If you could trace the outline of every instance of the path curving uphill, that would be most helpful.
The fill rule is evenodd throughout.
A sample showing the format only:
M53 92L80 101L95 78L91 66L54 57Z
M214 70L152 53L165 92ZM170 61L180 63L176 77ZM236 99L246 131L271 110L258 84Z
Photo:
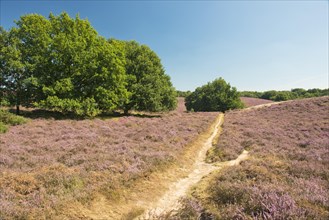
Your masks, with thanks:
M202 146L196 156L195 161L192 167L190 172L187 177L178 179L176 182L172 183L167 192L156 202L150 205L142 215L135 218L139 220L144 219L156 219L169 213L173 213L181 207L180 201L183 196L185 196L188 191L192 186L196 184L204 177L208 175L212 172L216 170L222 169L224 167L237 165L248 157L248 152L244 150L240 156L234 160L220 163L210 164L205 162L206 154L207 152L212 146L213 141L220 131L224 118L224 114L221 113L217 120L216 124L210 136Z

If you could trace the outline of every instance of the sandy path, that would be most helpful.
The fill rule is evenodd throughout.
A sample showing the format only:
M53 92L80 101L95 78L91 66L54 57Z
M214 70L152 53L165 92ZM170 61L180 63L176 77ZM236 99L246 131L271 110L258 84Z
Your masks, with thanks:
M134 187L127 191L121 199L115 202L109 201L102 195L98 195L94 202L88 206L84 206L79 203L72 204L68 209L71 214L71 218L65 218L68 219L144 219L159 219L159 216L169 213L173 213L181 207L180 199L187 194L192 186L196 184L203 178L212 172L222 169L224 167L237 165L243 160L247 159L248 155L248 151L244 151L234 160L211 164L205 163L206 153L212 147L212 143L220 132L225 115L221 113L214 123L211 129L198 137L193 144L181 159L182 163L167 170L160 173L156 172L150 175L148 179L136 183ZM280 102L266 104L250 107L242 110L242 111L270 106L282 103ZM144 210L143 214L137 214Z
M221 169L226 166L233 166L239 164L243 160L247 158L249 152L245 151L236 159L231 161L223 162L212 164L205 163L206 154L208 150L212 147L212 143L218 132L220 132L220 128L223 121L224 116L222 113L211 135L203 145L197 155L195 161L191 170L187 177L179 179L170 186L168 191L155 203L150 206L142 215L135 219L157 219L161 215L177 210L181 207L180 200L187 192L192 186L199 182L202 178L206 176L215 170Z
M201 148L196 156L195 161L191 170L187 177L179 179L171 185L165 194L156 202L149 206L143 214L135 219L157 219L161 216L164 216L168 213L173 213L181 208L180 199L187 194L188 190L194 185L198 183L202 178L208 175L213 171L222 169L224 167L238 165L242 161L248 158L248 152L245 150L234 160L223 162L215 163L213 164L205 163L206 153L212 146L213 141L216 136L220 131L222 123L224 118L224 114L221 114L209 138L205 142ZM246 108L241 111L246 111L266 107L283 103L284 102L275 102L271 103L263 104Z
M265 107L269 107L273 105L277 105L287 102L292 101L294 100L287 100L289 101L285 101L275 102L269 103L257 105L242 109L242 111L249 110L257 109Z

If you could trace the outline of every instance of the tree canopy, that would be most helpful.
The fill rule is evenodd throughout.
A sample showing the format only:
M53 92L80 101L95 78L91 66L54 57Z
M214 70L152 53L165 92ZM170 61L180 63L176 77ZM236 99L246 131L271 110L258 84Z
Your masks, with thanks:
M110 44L124 45L125 51L125 58L126 60L125 71L127 75L127 88L129 95L121 107L126 113L132 109L142 111L150 111L154 112L172 110L176 107L176 93L168 75L166 75L160 59L155 52L145 45L141 45L135 41L122 42L117 40L111 39Z
M89 116L95 116L102 112L107 112L121 109L126 112L131 109L147 111L158 111L171 110L176 106L175 91L169 77L165 73L160 60L156 53L146 46L133 41L129 42L114 40L107 40L99 35L89 22L78 17L72 18L65 12L57 16L50 14L49 19L37 14L24 15L16 22L17 26L7 31L2 28L0 30L0 42L1 48L0 52L1 80L1 100L6 99L12 105L21 106L34 106L45 109L63 112L72 112L78 115Z
M231 109L243 108L243 104L240 99L239 95L235 87L231 87L229 83L227 83L223 78L219 78L201 87L195 88L197 89L185 98L185 103L187 110L192 111L190 110L197 111L220 111L224 112Z

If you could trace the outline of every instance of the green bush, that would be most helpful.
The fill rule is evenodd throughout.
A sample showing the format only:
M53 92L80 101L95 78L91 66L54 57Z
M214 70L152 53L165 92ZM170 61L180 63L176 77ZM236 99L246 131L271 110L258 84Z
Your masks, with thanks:
M176 91L177 97L186 97L191 94L191 91L180 91L178 90Z
M197 111L220 111L224 112L231 109L244 108L243 104L240 99L239 94L235 87L231 87L229 83L227 83L223 78L219 78L201 87L198 87L196 90L186 97L185 104L188 111L192 110Z
M26 123L27 121L27 119L21 116L18 116L7 111L2 109L0 109L0 133L4 133L8 131L9 126L13 125L17 125Z
M94 117L100 113L101 113L101 111L94 98L86 98L85 100L67 99L60 99L56 96L48 96L46 100L43 100L35 106L42 108L60 112L65 114L69 113L73 113L79 116Z
M0 122L0 133L5 133L8 129L8 125L7 127L4 123Z
M81 110L76 113L79 115L84 115L90 117L94 117L99 114L100 114L101 110L98 108L97 104L93 98L87 98L86 100L82 101L81 106Z
M248 97L265 99L275 101L282 101L298 99L305 98L317 97L324 96L328 96L329 94L329 90L327 89L310 89L306 90L301 88L294 88L296 89L291 89L291 91L279 91L271 90L263 92L249 91L243 91L239 92L241 97Z
M0 122L5 125L16 125L23 124L27 122L27 119L21 116L18 116L11 113L5 110L1 109L0 110Z
M0 102L0 106L10 106L10 102L6 99L2 99Z

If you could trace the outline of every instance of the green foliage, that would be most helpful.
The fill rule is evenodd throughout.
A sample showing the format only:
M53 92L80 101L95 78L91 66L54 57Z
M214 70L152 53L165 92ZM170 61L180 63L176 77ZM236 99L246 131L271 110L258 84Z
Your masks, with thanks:
M8 126L4 124L4 123L0 121L0 133L4 133L7 132L8 128Z
M147 111L154 112L172 110L176 108L176 92L170 81L170 77L165 74L163 67L159 58L154 51L145 45L141 45L134 41L130 41L126 42L112 39L109 41L111 45L124 46L125 50L125 58L126 60L125 71L127 75L127 85L128 95L121 107L127 113L132 109L142 111Z
M239 91L240 97L247 97L256 98L260 98L262 94L262 92L252 91L241 91L240 93Z
M127 111L131 109L147 111L162 111L175 109L176 103L176 94L169 77L165 74L159 58L151 49L144 45L140 45L136 42L129 42L114 40L107 40L99 36L87 20L83 20L78 17L72 19L66 12L56 16L50 14L49 19L37 14L24 15L16 22L17 26L7 31L0 27L0 77L1 81L0 88L0 96L1 104L16 105L19 113L19 105L28 107L33 105L45 109L59 111L65 113L72 112L78 115L93 117L102 112L108 112L120 109Z
M289 91L278 91L272 90L263 92L249 91L244 91L240 92L240 96L245 97L260 98L275 101L282 101L298 99L303 98L307 98L325 96L329 95L329 90L327 89L310 89L306 90L301 88L296 88Z
M98 105L95 100L96 99L91 98L87 98L81 102L81 107L77 112L78 115L86 115L90 117L94 117L100 113L101 112L98 107Z
M50 99L46 98L47 101L40 101L41 106L48 109L55 109L62 112L73 112L78 115L95 116L103 111L110 111L116 109L121 100L125 99L127 95L125 84L124 60L123 56L119 57L118 54L123 52L120 48L112 46L104 39L98 36L96 31L92 28L89 22L78 17L74 19L70 18L65 12L59 16L50 15L50 22L52 26L51 34L53 39L51 50L47 52L49 58L48 65L52 76L49 80L49 74L40 76L41 86L45 96L50 96Z
M10 103L7 98L3 95L2 96L0 102L0 106L6 106L6 107L10 106Z
M48 19L36 14L25 15L17 22L17 28L12 28L8 33L1 28L1 41L4 46L1 50L0 56L3 58L1 76L3 82L0 88L6 90L5 95L11 104L30 106L32 103L45 109L56 110L62 112L73 112L79 115L94 116L103 111L110 111L118 108L119 104L127 98L125 70L124 48L115 47L107 42L104 38L100 37L87 20L82 20L78 17L72 19L66 12L58 16L50 15Z
M94 98L88 98L83 100L73 99L61 99L56 96L48 96L45 100L39 101L41 102L37 104L36 103L37 107L50 109L51 110L65 113L72 112L79 116L83 116L94 117L100 113L101 113L96 102Z
M1 122L8 125L16 125L23 124L27 122L27 119L21 116L18 116L11 113L5 110L0 109L0 122Z
M1 109L0 110L0 133L5 133L8 129L9 126L17 125L26 123L27 121L27 119L21 116L18 116L11 113L5 110Z
M40 15L32 14L30 15L22 16L20 20L16 22L17 27L13 28L7 32L3 30L1 32L1 43L3 46L0 51L1 61L1 76L2 80L0 86L6 99L10 105L16 105L18 109L19 105L30 106L34 100L36 85L37 82L34 74L41 70L40 66L44 63L47 58L44 53L45 50L49 44L50 37L45 34L49 29L49 21Z
M219 78L203 86L198 88L188 96L186 98L185 103L187 110L192 111L190 110L199 111L220 111L224 112L227 110L239 108L243 108L243 104L240 99L237 91L235 87L231 87L230 84L226 83L224 79Z
M191 94L191 91L181 91L177 90L176 93L177 93L177 97L186 97Z

